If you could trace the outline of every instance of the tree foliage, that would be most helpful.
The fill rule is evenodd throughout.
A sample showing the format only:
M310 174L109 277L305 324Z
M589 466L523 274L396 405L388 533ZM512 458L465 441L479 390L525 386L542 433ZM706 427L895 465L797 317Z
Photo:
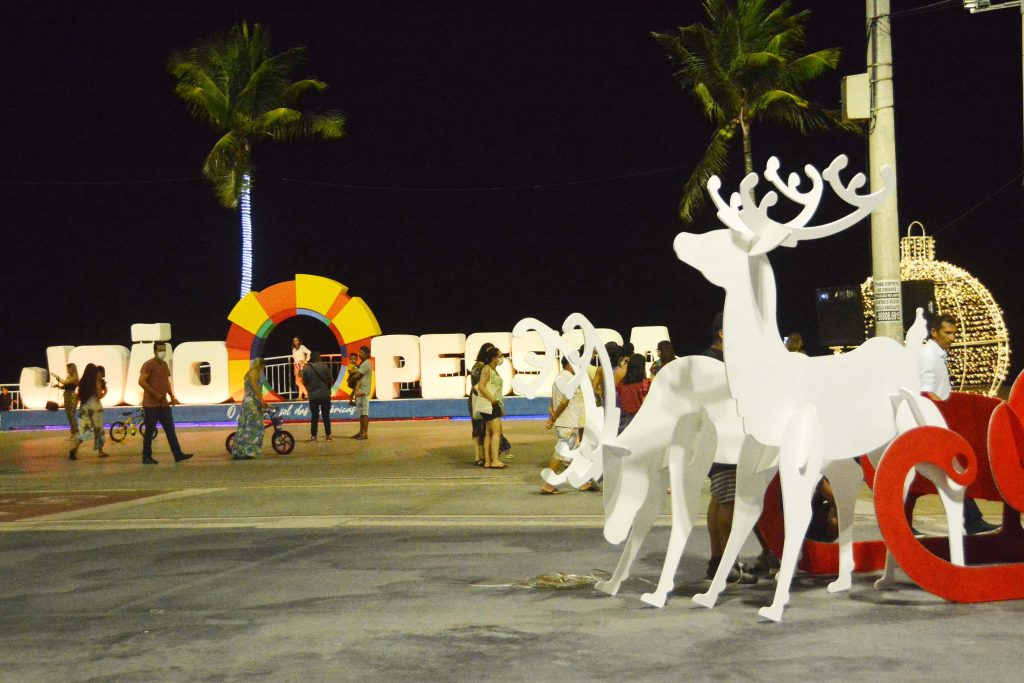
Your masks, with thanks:
M222 134L204 161L203 174L214 186L218 199L226 207L235 209L252 176L252 153L255 143L266 140L288 141L304 138L338 139L344 135L345 118L338 111L313 114L304 113L296 107L307 93L323 91L327 86L324 82L310 78L292 81L292 72L304 62L304 50L296 47L277 54L271 53L271 36L261 25L242 22L231 29L226 36L218 37L185 51L172 54L168 69L178 81L174 90L186 103L192 114Z
M689 223L705 200L704 189L708 179L725 168L731 143L738 129L741 134L745 170L748 174L753 168L751 129L755 122L766 121L790 127L802 133L839 128L859 132L857 124L843 122L837 111L825 109L799 95L805 84L838 66L840 48L830 48L804 54L805 26L811 11L793 11L790 0L773 7L767 0L703 0L703 7L709 21L708 25L697 23L679 28L672 34L651 33L652 37L660 44L681 88L693 95L705 116L715 127L710 142L684 187L678 215Z

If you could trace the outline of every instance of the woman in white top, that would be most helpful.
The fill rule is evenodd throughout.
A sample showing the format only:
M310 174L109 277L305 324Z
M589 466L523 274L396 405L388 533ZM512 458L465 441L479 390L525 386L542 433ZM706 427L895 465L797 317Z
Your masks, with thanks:
M308 400L308 393L302 378L302 372L309 360L311 352L308 348L303 345L300 337L294 337L292 341L292 352L294 369L295 381L298 391L298 400Z

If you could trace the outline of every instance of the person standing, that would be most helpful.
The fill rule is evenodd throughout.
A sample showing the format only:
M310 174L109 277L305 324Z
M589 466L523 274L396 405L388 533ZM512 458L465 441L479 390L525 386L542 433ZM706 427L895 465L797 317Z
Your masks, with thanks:
M919 357L920 392L933 401L946 401L952 392L948 366L948 352L955 340L958 330L957 320L948 314L937 314L932 320L929 326L929 339L925 342ZM976 534L994 531L1000 527L984 520L975 499L965 496L963 503L964 519L964 530L969 534ZM909 519L911 519L916 496L908 495L904 506ZM922 535L915 530L915 535Z
M310 358L311 354L310 350L302 344L302 340L298 337L294 337L292 341L292 351L294 375L298 393L297 398L299 400L308 399L307 389L304 383L302 372Z
M554 429L557 441L555 450L549 461L549 468L556 473L561 472L570 462L557 448L558 443L563 444L570 451L576 448L580 442L584 413L584 401L582 391L578 386L570 399L559 388L559 383L566 384L572 381L575 371L567 357L563 356L561 360L562 369L552 386L552 394L549 406L549 416L545 424L546 429ZM557 488L544 481L541 487L541 494L554 495L562 493ZM588 482L579 489L588 491L592 486L592 482Z
M470 370L469 374L471 381L471 386L467 400L469 413L470 414L475 456L474 465L483 467L486 463L484 452L485 422L473 408L473 397L478 394L476 386L479 382L481 373L485 363L485 355L488 350L495 347L491 342L485 342L481 347L474 363Z
M163 428L176 463L192 458L194 454L182 452L176 436L172 410L171 406L179 403L173 392L171 384L170 368L166 362L166 342L154 342L154 357L144 363L140 372L139 385L143 390L143 405L145 425L142 464L159 464L152 456L152 443L157 422Z
M264 361L261 357L253 360L250 368L246 373L244 379L244 397L240 407L236 433L232 449L231 457L235 460L250 460L261 455L264 433L264 413L266 405L262 398L262 389L265 379L263 374Z
M650 374L652 380L665 365L676 358L672 344L667 340L663 340L657 344L657 351L658 359L651 365Z
M66 365L67 376L63 378L55 376L59 388L63 391L64 399L64 407L71 431L70 440L76 440L79 428L76 415L78 399L77 394L77 390L79 379L76 363L70 363Z
M325 441L331 441L331 392L334 381L329 367L322 362L320 352L312 351L310 361L302 371L302 377L308 393L310 413L310 442L317 442L318 420L318 412L322 419L324 427Z
M366 440L368 436L369 400L372 389L372 378L373 368L370 359L370 349L363 345L359 350L360 365L354 374L357 381L355 395L355 400L360 426L359 432L350 438L361 440Z
M485 422L485 445L484 449L485 461L484 467L492 469L504 469L509 466L500 460L499 454L502 432L501 418L503 414L503 381L497 371L497 367L503 363L503 354L498 348L492 348L484 353L485 364L481 371L480 380L476 386L478 394L492 405L490 413L480 413L481 417Z
M620 408L620 418L617 433L621 434L639 411L649 390L650 380L645 377L645 359L643 355L634 353L627 359L626 372L621 382L616 385L617 402Z

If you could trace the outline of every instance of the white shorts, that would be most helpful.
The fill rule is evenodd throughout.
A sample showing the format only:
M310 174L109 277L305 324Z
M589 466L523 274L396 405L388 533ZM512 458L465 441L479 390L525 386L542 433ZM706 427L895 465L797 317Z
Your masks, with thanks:
M554 427L556 435L558 441L565 444L570 449L574 449L580 444L580 430L576 428L558 427ZM563 462L570 462L570 458L563 457L556 448L556 457Z

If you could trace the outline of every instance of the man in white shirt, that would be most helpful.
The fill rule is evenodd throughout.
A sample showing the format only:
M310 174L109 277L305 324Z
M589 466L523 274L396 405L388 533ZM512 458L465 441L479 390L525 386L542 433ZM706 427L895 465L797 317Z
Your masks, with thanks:
M920 391L934 400L945 400L949 398L951 391L951 386L948 368L948 351L955 339L958 329L955 319L948 314L941 314L935 318L930 327L930 338L924 345L919 358L919 370L921 383Z
M919 359L920 391L933 400L942 401L947 400L951 393L951 385L948 367L948 352L956 338L958 327L955 318L948 314L939 314L934 317L930 325L930 339L924 344ZM964 528L969 535L993 531L1000 528L984 520L976 503L972 498L964 497ZM911 513L916 498L908 496L907 504L908 517Z
M559 383L573 381L574 369L565 356L561 360L562 368L553 385L548 418L545 424L546 429L554 428L558 442L563 443L571 450L577 447L580 442L584 413L584 402L581 388L577 387L571 399L565 396L559 388ZM561 471L569 463L556 450L549 462L549 468L556 472ZM542 494L555 495L561 492L545 481L540 489ZM580 490L592 489L592 481L582 486Z

